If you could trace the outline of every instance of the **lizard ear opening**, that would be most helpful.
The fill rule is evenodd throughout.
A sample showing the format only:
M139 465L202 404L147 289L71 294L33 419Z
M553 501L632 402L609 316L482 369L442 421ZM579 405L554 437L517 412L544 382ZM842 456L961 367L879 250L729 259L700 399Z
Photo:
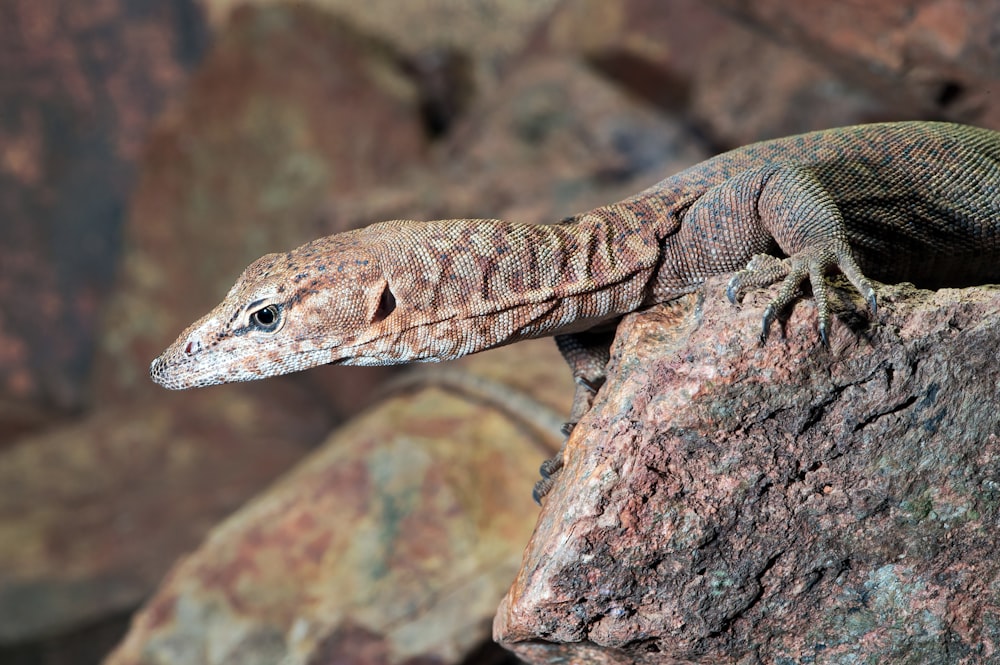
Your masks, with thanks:
M396 299L390 288L388 282L386 282L381 293L378 305L372 317L371 323L377 323L382 321L388 317L396 308Z

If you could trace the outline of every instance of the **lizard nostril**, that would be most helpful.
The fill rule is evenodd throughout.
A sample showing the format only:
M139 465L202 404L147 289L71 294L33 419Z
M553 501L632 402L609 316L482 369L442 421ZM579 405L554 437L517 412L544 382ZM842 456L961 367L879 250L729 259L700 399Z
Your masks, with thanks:
M196 352L200 349L200 344L190 339L185 347L184 352L186 355L190 355Z

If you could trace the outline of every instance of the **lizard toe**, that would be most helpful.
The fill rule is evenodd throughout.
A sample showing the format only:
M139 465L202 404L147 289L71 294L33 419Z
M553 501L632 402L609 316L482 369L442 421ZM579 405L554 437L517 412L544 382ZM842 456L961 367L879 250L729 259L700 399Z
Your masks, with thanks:
M785 278L778 294L767 306L762 323L762 340L766 340L772 323L785 309L801 295L801 285L809 275L809 269L803 266L794 266Z
M877 314L877 302L875 290L872 284L865 276L849 251L843 250L837 253L836 264L839 270L844 274L865 300L870 310L873 315Z
M544 498L551 490L554 485L554 478L544 478L535 483L532 493L532 497L536 504L541 505Z
M540 466L539 472L543 479L547 479L552 477L562 469L563 465L563 457L561 452L553 457L544 461Z
M760 288L769 286L785 277L789 272L789 265L787 261L768 254L758 254L753 256L744 269L737 272L730 280L726 289L726 295L730 302L734 304L740 300L745 292L752 288Z
M839 247L819 246L803 250L790 257L791 268L785 277L779 294L770 302L764 316L762 331L762 339L766 339L769 328L774 319L801 295L803 283L808 279L817 308L819 337L824 346L829 346L829 334L832 319L829 302L829 286L826 280L826 274L837 270L844 274L860 293L873 313L877 313L877 303L875 291L871 283L863 274L848 247Z

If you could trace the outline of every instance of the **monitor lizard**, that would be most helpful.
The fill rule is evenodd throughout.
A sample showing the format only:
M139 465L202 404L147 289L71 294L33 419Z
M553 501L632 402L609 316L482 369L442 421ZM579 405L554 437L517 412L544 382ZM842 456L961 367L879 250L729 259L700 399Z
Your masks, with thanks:
M831 320L825 274L840 270L875 312L875 290L869 278L884 282L910 281L928 288L1000 281L1000 132L958 124L918 121L842 127L760 142L720 154L663 180L629 198L552 224L533 225L494 220L389 221L315 240L291 251L266 255L250 265L217 307L190 326L150 366L152 380L173 389L265 378L325 364L374 365L447 360L528 338L554 336L579 385L569 422L576 422L591 405L594 391L603 382L610 341L620 316L690 293L712 274L734 273L726 293L734 303L746 290L782 283L763 316L761 337L808 283L817 306L819 335L825 344ZM535 496L544 495L561 464L561 455L545 463Z

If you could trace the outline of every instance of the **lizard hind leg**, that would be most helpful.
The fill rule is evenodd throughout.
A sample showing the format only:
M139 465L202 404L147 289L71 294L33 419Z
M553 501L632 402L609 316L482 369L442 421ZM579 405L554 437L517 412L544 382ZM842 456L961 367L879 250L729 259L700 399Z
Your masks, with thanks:
M612 328L595 332L590 331L555 336L555 341L562 355L569 365L576 383L576 388L569 418L563 427L564 441L558 453L542 463L539 471L542 479L536 483L533 492L533 497L537 503L549 492L564 464L564 454L567 441L577 423L590 409L597 392L606 380L606 366L610 357L610 347L616 331Z

